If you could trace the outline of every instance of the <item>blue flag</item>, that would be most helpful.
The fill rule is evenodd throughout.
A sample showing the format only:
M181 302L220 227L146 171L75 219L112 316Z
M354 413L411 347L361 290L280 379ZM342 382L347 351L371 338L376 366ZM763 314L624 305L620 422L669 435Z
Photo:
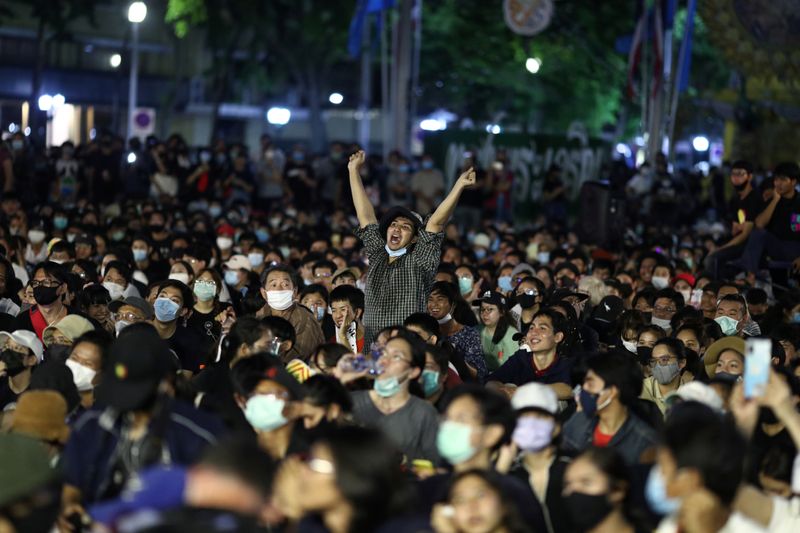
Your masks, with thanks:
M679 59L679 67L677 83L678 91L683 92L688 89L690 74L692 50L693 38L693 31L696 7L696 0L688 0L687 13L687 20L684 38L681 48L681 56Z
M396 0L358 0L353 18L350 25L348 43L348 51L350 56L354 58L360 56L361 52L363 37L363 28L367 15L379 13L384 10L393 8Z

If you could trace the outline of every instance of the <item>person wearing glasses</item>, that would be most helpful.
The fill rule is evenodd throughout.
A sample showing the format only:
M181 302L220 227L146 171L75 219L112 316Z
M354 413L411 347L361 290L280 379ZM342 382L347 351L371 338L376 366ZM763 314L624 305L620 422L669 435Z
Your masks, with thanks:
M33 278L30 283L35 303L28 311L20 313L13 328L15 330L23 330L34 331L41 341L46 327L57 322L69 314L80 314L77 310L71 309L62 302L67 291L66 278L66 272L61 265L51 262L45 262L35 266Z
M649 363L652 375L644 379L641 397L656 404L663 415L667 413L666 397L677 390L683 383L684 378L683 371L686 366L686 356L683 343L675 338L662 338L655 343L652 350L652 357Z

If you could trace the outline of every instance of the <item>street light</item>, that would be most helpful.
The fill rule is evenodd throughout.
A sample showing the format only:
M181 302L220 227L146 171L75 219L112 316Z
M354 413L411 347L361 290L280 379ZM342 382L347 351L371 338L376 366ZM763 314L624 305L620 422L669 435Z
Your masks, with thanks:
M134 126L134 115L137 104L138 66L139 59L138 54L138 30L139 24L145 20L147 12L147 6L142 1L136 1L130 4L128 11L128 19L132 26L132 57L130 71L129 87L128 106L128 137L133 136Z
M273 107L268 110L267 115L267 119L270 124L279 126L283 126L287 124L290 120L291 116L291 112L288 108L280 107Z
M446 129L447 125L446 121L440 119L434 118L428 118L420 121L420 128L425 131L441 131Z
M699 135L692 139L692 145L695 150L699 152L704 152L708 150L710 145L709 139L703 135Z
M120 54L116 53L110 56L109 61L111 67L114 68L118 68L121 64L122 59Z
M531 57L526 60L526 65L525 63L526 68L530 73L535 74L540 70L542 62L539 58Z
M335 92L329 95L329 102L334 105L338 105L342 103L343 101L343 95L339 93Z
M53 104L53 97L48 94L42 94L38 99L38 106L41 111L48 111L52 108Z

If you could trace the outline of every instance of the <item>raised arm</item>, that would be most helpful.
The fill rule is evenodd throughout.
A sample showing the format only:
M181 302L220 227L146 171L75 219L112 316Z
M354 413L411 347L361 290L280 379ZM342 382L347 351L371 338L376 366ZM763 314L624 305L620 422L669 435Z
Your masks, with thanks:
M374 208L371 204L364 188L359 171L364 162L366 157L364 151L359 151L351 156L348 165L349 179L352 197L360 227L364 228L369 225L377 222Z
M474 186L476 182L476 174L473 168L471 167L460 175L449 194L437 208L428 221L426 227L426 231L433 233L438 233L442 231L450 218L464 189Z

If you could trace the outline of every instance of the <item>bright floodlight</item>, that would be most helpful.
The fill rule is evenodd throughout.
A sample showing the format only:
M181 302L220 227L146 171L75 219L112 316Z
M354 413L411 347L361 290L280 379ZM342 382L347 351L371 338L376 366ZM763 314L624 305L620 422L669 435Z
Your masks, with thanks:
M288 108L278 107L273 107L268 110L267 115L267 119L270 124L282 126L286 124L290 121L291 116L291 112Z
M58 94L54 95L52 99L52 104L54 108L62 107L65 103L65 98L62 94L58 93Z
M147 11L147 7L145 3L140 1L137 1L130 4L128 11L128 18L129 22L134 23L140 23L144 21L146 17Z
M53 105L53 97L48 94L44 94L39 97L38 102L38 106L41 111L48 111Z
M710 144L708 138L702 135L698 135L692 139L692 145L695 150L699 152L704 152L708 150Z
M445 130L447 125L445 121L439 119L429 118L421 121L420 126L421 129L427 131L440 131Z
M500 134L502 130L500 126L496 124L490 124L485 127L487 133L490 133L495 135Z
M9 125L8 130L9 132L13 133L16 129L16 124L13 122L12 121Z
M121 62L122 59L120 54L116 53L110 56L109 61L110 65L112 68L116 68L120 66Z
M332 104L337 105L341 104L343 101L343 95L339 93L335 92L329 95L329 102Z
M541 60L537 58L532 57L527 59L525 64L526 68L530 73L535 74L540 70L541 64Z
M137 158L135 152L130 152L127 157L127 161L129 164L133 164L136 162Z

